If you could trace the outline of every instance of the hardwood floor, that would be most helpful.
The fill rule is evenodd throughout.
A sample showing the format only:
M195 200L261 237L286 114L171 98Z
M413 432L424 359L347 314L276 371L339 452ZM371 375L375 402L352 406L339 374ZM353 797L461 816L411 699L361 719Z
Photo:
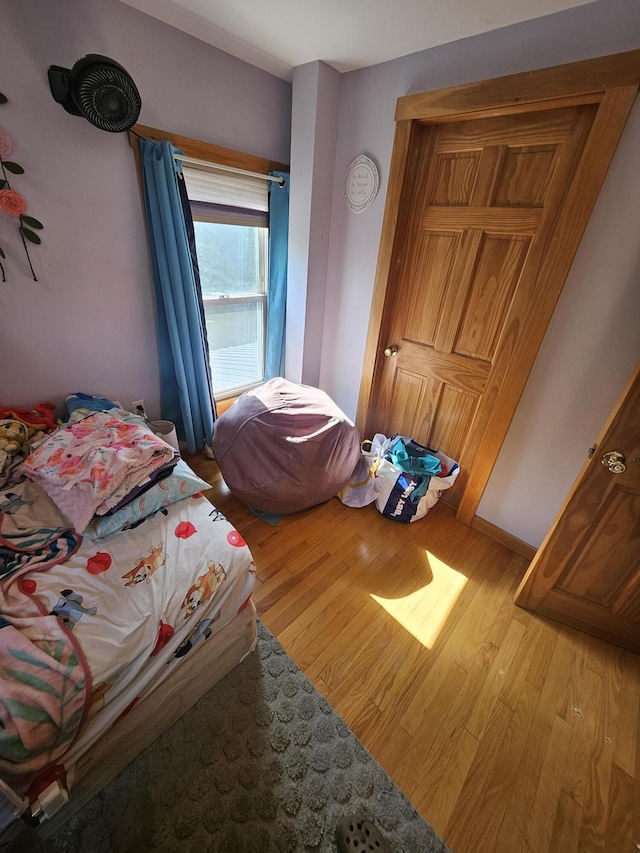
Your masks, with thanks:
M255 601L261 619L455 853L631 853L640 847L640 657L513 606L512 595L526 568L526 560L476 531L456 523L453 511L441 503L424 519L406 527L383 518L373 507L351 510L336 500L285 518L275 527L257 518L229 492L214 462L196 454L185 459L213 487L206 495L236 525L252 550L257 566Z

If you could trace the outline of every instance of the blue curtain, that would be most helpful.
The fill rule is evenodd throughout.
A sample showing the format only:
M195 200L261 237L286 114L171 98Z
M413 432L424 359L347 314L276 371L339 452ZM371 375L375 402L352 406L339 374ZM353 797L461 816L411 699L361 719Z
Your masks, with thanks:
M211 443L215 414L203 309L190 249L180 186L183 181L180 168L175 159L180 153L169 143L140 139L144 197L157 306L161 381L161 418L175 422L179 438L186 441L190 453Z
M265 374L265 380L284 375L285 353L285 336L288 250L289 198L289 173L281 172L271 172L270 174L284 179L284 186L272 181L269 191L269 280Z

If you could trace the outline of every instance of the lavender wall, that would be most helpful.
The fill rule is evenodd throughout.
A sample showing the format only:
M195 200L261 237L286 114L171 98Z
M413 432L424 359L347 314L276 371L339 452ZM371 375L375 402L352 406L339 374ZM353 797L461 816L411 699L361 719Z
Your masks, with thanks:
M0 245L5 249L7 282L0 285L0 403L27 407L44 398L60 403L67 394L80 390L115 397L128 406L132 399L145 398L150 415L159 415L159 386L154 302L137 174L126 134L103 133L81 118L70 116L50 96L46 69L52 64L68 67L87 53L102 53L119 61L134 78L143 99L141 123L288 163L290 146L291 85L209 46L115 0L59 0L53 4L34 0L0 0L0 89L10 100L0 108L0 126L14 138L14 157L27 171L11 184L25 196L31 214L44 222L43 244L30 251L39 282L32 281L12 219L0 212Z
M541 541L583 463L586 449L592 444L640 355L640 289L637 285L640 236L640 108L637 103L619 149L509 433L478 511L480 516L536 547ZM355 415L393 141L395 103L403 95L638 48L640 44L640 5L634 0L608 0L432 49L343 76L334 189L320 384L350 416ZM381 190L373 206L356 216L344 205L341 188L343 173L354 157L364 152L380 165Z

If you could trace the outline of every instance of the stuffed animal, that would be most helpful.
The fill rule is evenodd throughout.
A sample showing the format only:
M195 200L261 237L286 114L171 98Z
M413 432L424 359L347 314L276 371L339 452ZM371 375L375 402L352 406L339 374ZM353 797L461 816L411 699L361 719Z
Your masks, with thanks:
M49 402L38 402L32 410L6 406L0 406L0 473L8 468L14 456L19 453L26 456L30 448L29 444L43 434L53 431L58 425L54 416L54 404Z
M0 420L0 473L8 466L15 455L22 452L30 436L30 432L27 426L19 420L9 419Z
M13 419L4 419L0 421L0 450L3 450L8 456L12 456L22 451L23 446L28 439L30 435L29 429L22 421Z

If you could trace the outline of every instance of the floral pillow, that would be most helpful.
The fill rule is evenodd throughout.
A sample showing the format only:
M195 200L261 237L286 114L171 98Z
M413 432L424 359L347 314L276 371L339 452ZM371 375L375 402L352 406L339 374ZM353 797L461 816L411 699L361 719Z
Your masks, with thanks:
M101 539L112 534L134 526L157 511L186 497L192 496L212 486L197 476L181 458L171 474L111 515L94 516L82 533L83 536L93 540Z

